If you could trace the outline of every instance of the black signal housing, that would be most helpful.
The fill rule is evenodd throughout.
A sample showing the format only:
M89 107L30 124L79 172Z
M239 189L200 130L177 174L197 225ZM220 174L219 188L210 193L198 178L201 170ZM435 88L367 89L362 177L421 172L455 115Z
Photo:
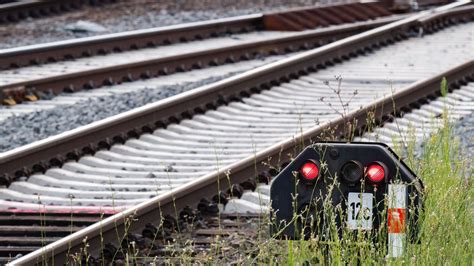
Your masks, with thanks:
M343 180L349 183L353 183L354 184L360 182L364 175L364 168L362 164L359 161L355 160L351 160L347 162L341 167L340 173Z
M384 202L388 192L388 185L393 182L407 183L407 199L410 205L415 207L414 211L409 213L415 219L409 219L417 223L419 210L422 206L422 197L423 185L421 181L386 144L378 143L319 142L308 147L301 153L276 176L272 184L270 193L272 208L271 215L275 222L271 226L271 234L275 237L281 239L299 239L302 235L306 238L310 237L301 227L301 222L294 218L294 214L322 208L321 202L328 201L335 207L341 205L343 209L347 209L347 198L349 193L372 193L374 197L373 224L374 229L379 227L384 218L380 215L387 207ZM299 182L300 177L293 173L299 173L302 165L307 161L318 162L319 170L317 181L313 186L308 186L303 182ZM384 172L384 179L377 182L367 182L367 167L375 163L382 165ZM338 226L342 226L342 219L338 219ZM331 190L330 188L334 183L337 187ZM413 235L417 235L416 230L412 230Z

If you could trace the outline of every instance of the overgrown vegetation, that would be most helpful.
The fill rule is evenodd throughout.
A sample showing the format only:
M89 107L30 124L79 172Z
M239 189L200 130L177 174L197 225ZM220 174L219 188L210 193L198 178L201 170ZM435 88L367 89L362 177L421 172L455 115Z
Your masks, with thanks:
M417 175L422 178L425 185L425 193L424 197L425 211L421 214L420 243L408 243L405 256L395 259L387 259L386 254L386 231L382 230L371 235L343 233L342 238L331 237L326 241L313 237L309 240L291 241L282 245L282 241L270 240L260 245L260 252L256 258L250 260L262 263L298 265L313 264L360 264L367 265L388 263L394 265L472 265L474 251L472 242L473 222L472 196L474 191L472 185L472 172L468 172L468 161L461 158L458 144L453 139L451 128L445 114L445 123L442 129L427 140L421 156L416 157L414 151L408 151L406 160ZM417 145L409 143L408 147L413 150ZM413 138L407 141L413 142L417 140ZM329 236L335 236L328 230ZM329 211L328 216L334 215ZM375 236L376 242L371 241Z
M413 150L403 151L406 156L405 160L418 176L422 178L425 186L424 204L425 210L421 215L420 235L421 243L408 243L404 257L397 258L387 258L386 235L386 227L369 235L362 232L353 234L348 230L343 231L342 238L337 237L337 233L334 224L327 227L326 233L330 236L323 240L320 236L313 236L308 240L285 241L268 238L268 227L272 220L267 219L259 224L257 238L250 239L252 245L242 245L237 247L229 242L229 238L216 238L214 247L211 252L197 257L189 252L166 258L154 259L158 262L180 263L205 263L216 264L234 262L245 264L293 265L338 264L370 265L377 264L406 265L472 265L474 251L472 242L473 220L472 196L474 191L472 185L472 172L466 173L468 161L461 158L458 144L453 139L451 128L445 112L444 117L444 126L426 141L421 155ZM326 214L329 220L333 220L335 214L340 210L327 208ZM416 149L418 145L413 144L416 140L413 136L405 146L409 149ZM245 243L245 236L239 236ZM192 243L188 247L192 249Z

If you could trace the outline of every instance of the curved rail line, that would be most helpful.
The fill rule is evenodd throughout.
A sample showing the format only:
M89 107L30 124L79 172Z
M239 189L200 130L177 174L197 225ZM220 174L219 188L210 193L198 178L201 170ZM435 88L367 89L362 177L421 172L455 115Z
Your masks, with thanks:
M92 88L161 75L253 58L258 55L275 54L304 49L308 49L400 19L376 2L333 5L271 14L259 14L202 22L93 37L18 48L7 49L0 52L0 68L5 69L14 66L25 66L98 55L113 54L93 61L70 63L72 69L51 64L47 64L37 69L18 70L3 72L0 88L0 100L9 100L4 103L19 102L40 97L42 92L57 94L64 91L72 92L86 88ZM338 25L351 22L347 27L342 26L333 29L299 34L275 34L268 36L260 36L247 37L236 34L235 38L243 38L242 41L227 42L220 46L217 41L224 41L217 38L215 44L201 40L233 33L246 33L258 31L284 30L288 31L303 30ZM192 51L179 54L161 51L152 47L199 40L194 47L181 47ZM246 38L253 38L254 42L245 41ZM205 45L210 46L205 49L197 49ZM356 14L349 12L354 9L358 10ZM133 50L142 50L143 55ZM287 20L296 17L300 20Z
M180 209L187 205L191 206L196 203L195 199L197 198L208 197L217 191L215 181L220 179L220 190L225 191L229 184L223 184L222 182L228 178L225 174L226 170L212 173L198 179L206 180L202 183L197 181L197 179L189 181L191 182L171 192L166 192L152 201L153 203L160 202L160 208L163 213L173 213L173 204L179 203L177 208ZM251 156L243 160L248 164L245 166L238 164L233 164L229 166L224 169L232 169L229 177L232 181L232 184L239 183L246 180L239 180L245 173L246 179L251 176L256 176L265 167L259 164L255 164L255 160L260 161L268 159L268 151L271 150L275 156L271 157L271 160L280 160L282 156L286 156L286 154L293 150L294 146L295 137L287 141L285 145L293 145L288 147L279 145L278 144L267 149L263 152L257 152L255 156ZM405 100L400 103L397 102L397 108L406 106L418 100L414 92L424 96L432 94L438 87L437 81L430 80L426 80L422 82L415 83L417 90L414 89L410 90L408 89L394 95L397 99L399 98ZM156 213L157 206L151 206L154 205L148 202L148 204L142 204L137 206L135 210L139 210L139 219L137 222L138 225L133 225L133 228L142 228L147 221L151 221L150 217L154 216L155 221L159 221L160 213ZM284 67L276 63L270 66L261 68L255 71L251 71L250 73L233 78L219 84L222 86L231 84L235 82L240 83L247 78L250 83L252 78L261 77L262 73L260 71L264 70L263 73L268 74L266 71L274 71L279 69L283 72ZM407 24L404 24L400 22L392 24L381 29L371 31L371 34L375 34L377 36L387 37L387 35L382 34L383 31L387 31L391 32L398 28L410 29L410 26L415 25L420 26L419 18L423 18L423 14L417 17L408 19L403 22ZM459 67L455 70L441 74L447 76L450 81L462 80L467 76L472 75L472 61L462 66ZM379 105L383 103L384 111L379 113L378 109L373 109L377 117L382 117L395 110L390 109L393 105L393 95L384 99L385 102L379 102ZM314 53L309 52L305 54L291 59L285 60L283 64L285 67L292 66L296 62L300 63L303 58L307 60L314 59ZM126 216L114 216L113 221L115 222L119 222L119 226L118 230L122 230L124 219L127 215L133 213L131 212L127 211L122 214ZM309 130L311 134L305 131L301 136L307 140L311 137L318 136L321 132L314 129ZM369 109L365 109L359 112L351 113L351 117L358 118L358 121L365 121L364 115L367 116L367 113L362 111L366 111ZM369 33L348 38L354 43L361 42L360 38L363 40L369 37ZM324 124L323 126L333 125L333 128L341 123L341 119L335 119L337 120L332 120ZM107 227L112 224L111 219L105 220L106 226L102 228L108 234L112 228ZM97 235L89 234L92 239L92 247L97 247ZM77 248L80 243L76 240L80 238L77 234L73 237L73 246ZM200 189L193 197L193 201L186 192L193 191L196 189ZM56 246L57 248L55 252L59 251L61 259L66 259L66 257L61 257L65 255L64 250L60 251L62 248ZM166 194L169 198L173 194L177 201L166 199ZM343 40L333 45L347 45ZM335 129L336 134L343 131L340 127ZM324 47L317 50L331 51L331 49L325 50ZM212 85L205 88L208 90L216 85ZM357 125L363 127L365 123L362 122ZM43 255L50 251L49 249L45 249ZM36 257L36 261L41 261L47 257L39 259ZM395 34L400 34L401 30L399 31L395 31ZM296 76L304 75L301 73L296 73ZM418 91L421 86L425 90ZM322 126L319 126L317 130L322 130ZM360 49L362 48L357 46L353 49ZM252 163L252 167L249 167L250 160ZM156 209L154 213L152 213L152 208ZM198 184L196 188L192 188L194 185ZM105 239L109 240L109 236L107 235ZM315 64L320 63L317 61L312 63ZM215 180L216 175L220 178ZM293 69L293 71L298 71L297 69ZM142 217L142 214L148 213ZM449 18L448 14L444 15ZM470 74L466 74L466 70ZM390 97L390 101L386 100ZM288 150L282 149L286 147ZM433 88L436 84L436 89ZM326 57L324 62L328 59ZM246 84L242 86L249 86ZM336 49L334 46L332 49ZM461 68L464 71L460 71ZM438 74L438 80L440 77ZM389 113L385 113L386 110ZM243 175L239 177L241 173ZM235 178L236 182L233 182ZM199 94L203 92L202 90ZM36 256L38 255L36 251Z
M16 74L12 75L13 82L0 86L5 98L12 98L18 101L23 101L23 96L45 92L57 94L65 91L71 92L127 82L140 79L144 79L212 66L252 59L260 56L275 55L309 49L382 25L395 21L400 17L391 17L387 19L378 20L357 24L351 24L346 26L297 34L292 34L288 36L274 36L263 40L243 41L239 43L222 47L209 48L205 50L201 49L189 52L184 52L178 55L159 56L155 59L146 59L128 63L122 63L110 64L115 61L110 60L100 67L84 67L84 70L78 71L65 70L66 73L56 74L52 73L43 78L32 79L28 77L26 81L15 82L20 75ZM5 74L4 79L9 78ZM44 70L48 71L47 66Z
M28 46L3 50L0 54L0 69L4 69L22 67L34 64L39 64L88 56L101 55L113 52L119 52L189 41L204 39L226 34L262 30L298 31L302 30L367 20L385 16L393 15L383 5L377 2L367 3L339 4L303 9L277 13L255 14L219 19L154 28L109 34L98 36ZM359 16L351 15L346 9L357 8L362 11ZM287 17L301 17L298 21L289 23ZM329 12L323 16L327 19L318 18L324 12Z

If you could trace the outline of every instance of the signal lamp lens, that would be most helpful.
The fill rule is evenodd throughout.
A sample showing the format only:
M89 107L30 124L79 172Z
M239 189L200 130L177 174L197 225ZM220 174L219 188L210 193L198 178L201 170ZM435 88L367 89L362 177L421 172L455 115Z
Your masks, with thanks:
M342 166L341 170L341 174L344 180L349 181L347 182L353 183L357 182L362 178L364 173L362 164L360 162L356 161L349 161Z
M383 181L385 177L385 167L379 163L375 163L377 162L371 164L367 167L366 174L367 178L371 181L377 183Z
M318 177L319 173L319 168L318 164L313 161L306 161L300 169L300 173L303 178L309 181L313 181L314 180Z

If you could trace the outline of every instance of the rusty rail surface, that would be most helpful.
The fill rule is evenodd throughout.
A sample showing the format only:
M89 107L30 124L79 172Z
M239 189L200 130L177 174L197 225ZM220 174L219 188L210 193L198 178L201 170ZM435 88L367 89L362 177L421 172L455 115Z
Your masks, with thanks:
M192 70L192 69L251 59L259 55L280 54L313 48L351 35L392 22L401 18L397 16L388 18L343 26L312 32L305 32L286 37L280 37L244 44L235 45L202 51L170 56L157 59L145 60L138 62L122 64L113 66L61 75L0 86L0 90L5 97L11 97L17 102L21 102L23 94L39 91L52 91L55 95L65 91L71 92L80 90L84 88L88 89L120 83L124 81L131 81L143 78L149 78L157 76ZM0 101L2 99L0 91Z
M263 25L266 30L299 31L332 25L337 25L345 23L351 23L355 21L364 21L380 17L392 15L385 5L379 2L367 2L365 3L356 3L332 5L317 7L318 8L310 7L293 9L289 11L281 12L276 12L263 15L262 20Z
M117 1L115 0L23 0L21 1L12 1L11 3L7 3L0 6L0 23L7 23L16 22L30 17L34 18L57 14L79 8L85 5L94 5L112 3Z
M297 11L291 10L287 12L278 13L256 14L206 21L132 31L64 41L7 49L0 51L0 69L5 69L62 60L104 54L113 52L124 51L174 43L208 38L224 34L246 32L257 30L272 30L272 24L264 22L269 19L280 25L280 30L295 30L290 27L297 25L300 30L309 29L305 26L306 21L294 22L290 24L285 24L285 17L294 14L302 15ZM332 18L326 23L312 24L312 28L366 20L391 15L392 13L376 2L371 3L334 5L308 8L308 10L319 14L321 10L335 10L329 15L324 15ZM363 18L349 14L345 11L354 7L365 12ZM313 15L303 17L313 21ZM342 16L346 20L340 20Z
M295 146L310 142L332 127L335 136L344 134L344 124L347 120L356 121L357 129L363 131L368 113L372 112L377 120L413 104L424 98L439 95L439 83L442 77L448 78L450 88L454 88L468 79L472 80L474 71L474 61L471 60L455 68L425 80L417 82L394 94L370 104L364 108L349 113L347 117L339 118L312 128L294 137L276 144L245 159L208 174L172 191L163 194L69 236L15 261L14 264L33 263L63 263L68 260L68 255L76 252L82 247L84 238L87 237L88 248L94 255L99 252L105 243L121 243L126 232L133 232L142 228L148 223L159 223L163 214L172 214L186 206L195 206L200 198L204 198L214 195L218 191L225 191L230 184L240 183L266 169L266 165L270 165L287 160L287 156L295 153ZM320 64L335 59L339 59L347 53L373 46L373 42L389 41L410 29L412 25L417 25L423 14L354 36L282 61L265 66L211 85L208 85L194 91L173 97L162 102L146 106L66 134L70 138L81 138L92 129L96 133L107 131L118 133L114 129L121 126L128 130L152 123L158 120L165 124L170 120L179 120L182 114L188 115L198 108L205 108L206 104L217 105L240 95L241 91L245 94L265 89L279 82L282 78L286 80L303 74ZM48 144L57 146L67 145L67 141L60 142L54 141L43 141L43 145ZM181 106L187 106L187 110L177 110L177 102ZM35 151L35 145L28 145L31 151ZM216 99L215 95L220 95L220 102ZM21 152L29 149L20 148Z
M390 12L378 2L334 5L312 8L298 9L285 12L253 15L153 29L143 30L75 40L10 49L0 51L0 67L19 66L107 53L114 51L121 51L191 40L207 38L226 33L245 32L262 29L279 30L301 30L360 21L365 22L313 33L303 33L295 36L279 38L247 44L209 50L205 52L197 52L138 62L66 74L0 86L0 100L6 100L18 103L41 91L58 94L64 91L70 92L99 87L143 78L147 78L214 65L248 59L260 55L275 54L312 48L398 19ZM463 9L458 13L469 13L472 9Z
M259 30L301 30L318 28L346 23L354 23L345 27L312 34L303 34L288 38L281 38L244 45L239 45L202 52L184 54L153 60L149 60L98 69L83 71L0 86L0 100L19 103L34 95L38 96L43 91L56 94L92 88L161 75L203 67L252 58L258 55L276 54L315 47L395 20L400 17L388 16L392 14L378 2L333 5L276 13L258 14L207 21L106 35L9 49L0 51L0 69L5 69L77 58L163 45L186 41L199 40L225 34L249 32ZM323 24L320 16L327 17ZM288 20L290 16L299 20Z
M335 62L339 62L377 47L405 38L414 31L413 27L422 27L429 24L429 20L421 21L428 13L424 13L344 39L280 62L274 63L195 90L171 97L162 101L144 106L119 115L102 120L83 127L0 154L0 184L7 185L20 176L28 176L34 172L42 172L52 166L62 165L65 161L78 159L81 155L92 153L102 148L106 148L115 143L121 143L130 137L137 136L145 132L151 132L155 129L183 119L204 110L224 104L235 98L263 90L283 81L288 80ZM468 16L471 20L474 12L462 12L452 11L453 17L449 16L447 12L443 19L451 19Z

